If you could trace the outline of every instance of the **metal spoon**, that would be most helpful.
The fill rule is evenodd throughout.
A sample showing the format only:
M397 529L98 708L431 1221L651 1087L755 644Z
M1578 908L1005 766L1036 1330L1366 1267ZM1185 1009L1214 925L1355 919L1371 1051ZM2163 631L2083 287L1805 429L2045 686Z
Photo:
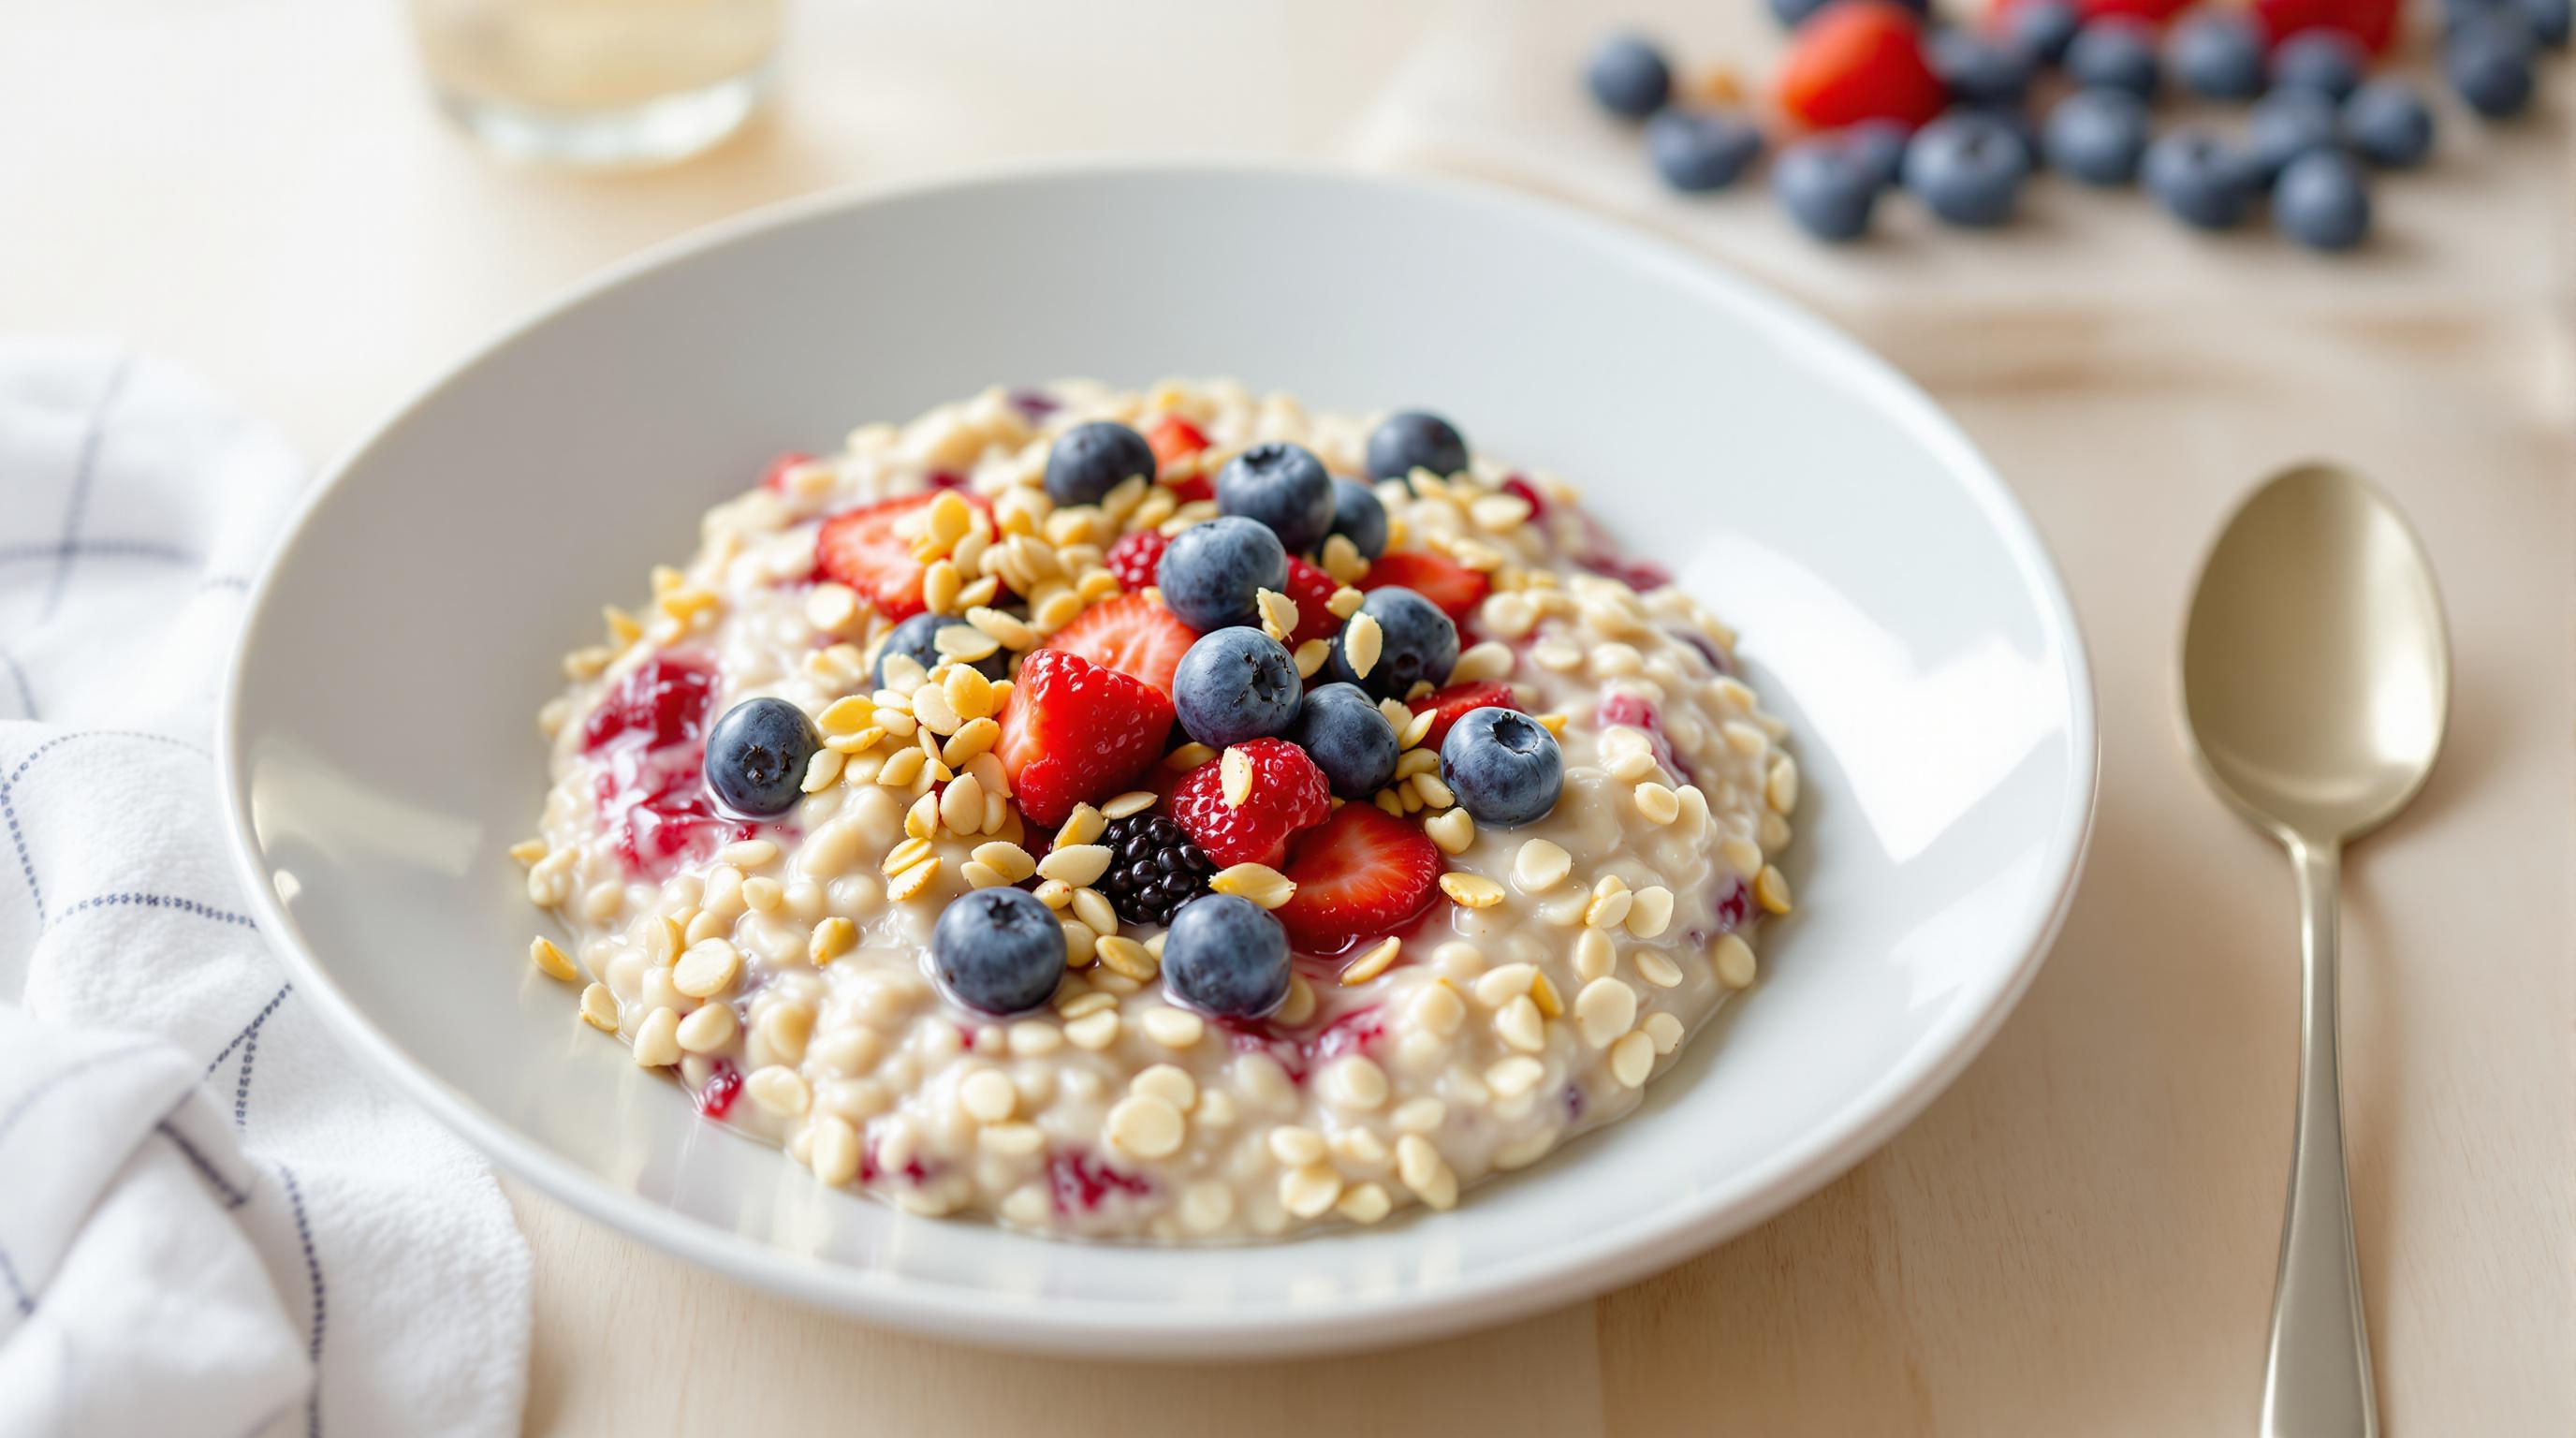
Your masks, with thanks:
M2312 464L2281 473L2255 492L2232 517L2204 564L2187 621L2181 657L2183 705L2194 755L2215 789L2288 849L2297 877L2304 959L2301 1062L2289 1187L2272 1316L2261 1431L2265 1438L2375 1438L2378 1427L2348 1191L2340 1106L2336 1008L2339 859L2342 846L2387 821L2414 796L2432 769L2443 737L2451 681L2441 603L2424 553L2402 516L2372 485L2341 469Z

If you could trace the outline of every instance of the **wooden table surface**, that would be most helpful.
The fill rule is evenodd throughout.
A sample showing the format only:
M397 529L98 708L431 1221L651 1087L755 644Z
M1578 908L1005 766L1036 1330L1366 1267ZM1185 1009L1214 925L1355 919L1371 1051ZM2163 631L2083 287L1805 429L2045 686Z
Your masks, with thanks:
M2351 857L2346 908L2346 1100L2362 1265L2390 1434L2562 1434L2576 1429L2576 919L2576 649L2576 357L2563 108L2544 119L2537 181L2556 186L2554 263L2531 276L2446 275L2432 246L2412 305L2267 307L2263 285L2225 277L2150 306L2015 303L2005 285L1854 297L1828 280L1805 289L1949 404L2030 505L2069 578L2098 666L2105 789L2089 872L2056 953L1993 1046L1902 1137L1816 1196L1735 1243L1598 1301L1441 1343L1307 1363L1161 1367L1003 1357L828 1320L700 1273L512 1187L537 1263L529 1432L1285 1433L2250 1434L2288 1149L2298 996L2290 883L2280 856L2206 795L2176 746L2170 671L2182 592L2231 497L2272 465L2317 452L2356 461L2395 491L2423 531L2445 589L2458 657L2451 749L2422 799ZM1095 7L847 0L800 11L783 106L726 150L664 175L585 179L495 167L430 118L394 5L378 0L92 0L79 7L0 4L0 325L110 332L193 366L324 456L415 383L552 290L638 247L750 205L831 185L1045 152L1157 148L1334 155L1435 14L1434 0L1131 4L1104 26Z

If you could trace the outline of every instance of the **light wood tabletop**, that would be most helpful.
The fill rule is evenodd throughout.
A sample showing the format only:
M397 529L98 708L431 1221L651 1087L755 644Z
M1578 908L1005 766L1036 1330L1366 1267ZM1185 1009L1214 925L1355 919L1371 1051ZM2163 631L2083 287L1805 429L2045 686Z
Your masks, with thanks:
M2299 985L2288 868L2203 789L2178 747L2172 673L2181 602L2201 550L2236 495L2275 465L2317 453L2350 461L2388 486L2422 530L2447 601L2458 667L2450 750L2421 800L2351 856L2346 889L2345 1084L2360 1254L2388 1433L2512 1435L2576 1431L2576 915L2576 646L2576 369L2565 100L2554 99L2513 174L2551 188L2549 263L2530 274L2450 273L2440 244L2409 247L2409 303L2280 305L2214 266L2195 290L2151 303L2016 302L2008 284L1842 287L1825 265L1786 278L1948 404L2030 506L2069 579L2095 658L2102 724L2102 804L2088 874L2050 963L1990 1049L1905 1133L1842 1179L1748 1236L1601 1299L1465 1338L1307 1363L1188 1366L1037 1360L926 1342L812 1314L690 1268L510 1185L537 1262L529 1432L1270 1433L2220 1434L2252 1432L2290 1132ZM324 457L419 381L556 288L654 241L774 198L1030 154L1139 148L1335 156L1445 8L1426 0L1094 7L848 0L799 10L781 106L724 150L664 174L592 179L497 167L433 118L395 4L108 0L45 9L18 0L0 56L1 325L113 333L193 367ZM2444 224L2482 223L2467 188Z

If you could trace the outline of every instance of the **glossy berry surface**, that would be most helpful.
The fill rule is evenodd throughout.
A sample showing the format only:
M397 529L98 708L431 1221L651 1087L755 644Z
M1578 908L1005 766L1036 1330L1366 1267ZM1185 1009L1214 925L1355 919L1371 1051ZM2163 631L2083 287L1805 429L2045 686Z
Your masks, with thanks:
M2381 79L2364 82L2344 104L2341 117L2344 142L2372 164L2391 169L2408 169L2420 165L2430 156L2435 132L2432 114L2420 94L2401 82Z
M2067 48L2080 28L2082 18L2075 6L2064 0L2027 0L2011 7L2004 15L2000 25L2001 32L2036 64L2061 64Z
M1866 233L1882 186L1872 160L1856 153L1850 145L1831 137L1802 141L1785 149L1772 167L1771 182L1774 195L1793 222L1810 235L1828 241L1848 241Z
M2339 102L2359 85L2369 58L2360 43L2351 36L2334 29L2310 29L2284 38L2273 50L2270 65L2272 82L2277 86L2316 90Z
M1391 782L1400 754L1400 737L1374 701L1354 684L1328 683L1307 693L1294 722L1284 736L1304 750L1323 772L1332 793L1347 800L1365 800Z
M1170 539L1158 529L1136 529L1121 536L1110 546L1103 561L1120 583L1122 589L1133 595L1157 584L1157 567Z
M705 765L707 784L726 810L743 816L769 818L786 812L799 801L805 768L820 743L819 736L801 709L785 699L764 696L745 700L726 712L709 732Z
M1052 826L1062 823L1077 804L1112 795L1164 753L1174 713L1165 693L1136 679L1059 649L1038 649L1025 656L998 721L1001 733L994 746L1022 813L1032 822Z
M1355 684L1374 698L1403 698L1416 683L1442 684L1457 661L1459 648L1456 625L1437 603L1408 588L1388 587L1369 590L1351 621L1333 643L1325 671L1331 681ZM1349 658L1351 628L1363 614L1374 620L1380 635L1379 653L1364 675L1356 671Z
M1150 479L1159 472L1158 458L1146 438L1128 426L1112 421L1092 421L1073 427L1057 438L1050 449L1043 478L1046 492L1058 505L1093 504L1127 478L1142 476Z
M1175 821L1161 814L1143 813L1108 821L1098 842L1112 851L1110 867L1096 885L1122 918L1133 923L1167 924L1173 912L1182 904L1204 892L1216 866Z
M1286 550L1269 526L1240 516L1223 516L1188 528L1172 539L1157 565L1157 583L1164 602L1183 623L1203 633L1237 625L1258 624L1257 592L1265 588L1284 593L1287 575Z
M1362 558L1375 560L1385 552L1388 535L1388 518L1383 504L1370 484L1345 476L1334 476L1333 481L1332 513L1328 533L1347 537Z
M1722 112L1666 109L1647 121L1645 143L1650 163L1667 186L1682 193L1702 193L1726 188L1735 182L1761 153L1761 132L1745 118Z
M1252 767L1250 792L1241 805L1229 803L1224 793L1222 756L1205 762L1185 775L1173 791L1168 804L1173 818L1219 867L1255 862L1278 868L1291 836L1324 822L1331 812L1326 777L1302 749L1279 738L1249 740L1235 748Z
M1053 911L1026 891L1006 886L972 890L950 901L934 925L931 948L934 971L951 997L967 1007L998 1016L1022 1013L1048 1002L1064 973L1065 931Z
M1663 107L1669 97L1672 85L1671 69L1658 48L1640 35L1624 34L1605 39L1593 53L1585 73L1587 89L1597 104L1610 114L1629 120L1642 119Z
M1247 449L1226 464L1216 479L1216 497L1221 514L1243 516L1270 527L1288 553L1306 552L1320 541L1331 525L1335 505L1331 478L1318 458L1300 445L1262 442Z
M2167 66L2178 85L2193 94L2208 99L2249 100L2261 95L2267 84L2265 39L2260 27L2241 11L2208 11L2183 18L2176 26L2167 41Z
M2472 18L2456 27L2443 45L2443 69L2458 97L2481 115L2493 120L2518 116L2529 104L2535 89L2532 40L2526 27L2510 14L2501 12Z
M2023 102L2032 82L2035 64L2026 52L2008 40L1965 29L1943 29L1932 33L1926 50L1934 70L1948 88L1952 101L1987 106L2018 106Z
M2152 101L2160 89L2161 73L2155 28L2142 21L2124 17L2108 17L2088 23L2069 45L2065 62L2066 73L2078 86L2123 89L2143 100Z
M2335 149L2340 142L2340 111L2335 102L2319 91L2290 87L2270 93L2254 106L2247 119L2245 156L2259 182L2268 185L2292 160L2312 151Z
M1303 694L1302 681L1287 650L1260 630L1233 626L1201 636L1186 652L1175 671L1172 694L1179 723L1192 740L1220 749L1251 739L1281 734L1297 716Z
M886 670L886 659L898 655L909 657L926 672L946 662L937 649L936 634L942 627L957 622L954 618L932 615L925 612L906 619L889 631L872 670L877 688L891 687ZM987 679L1005 678L1010 657L1009 652L998 651L970 665Z
M1401 929L1425 911L1437 898L1437 882L1444 868L1441 854L1417 821L1391 817L1368 803L1346 803L1322 825L1301 837L1283 871L1297 888L1276 914L1301 952L1327 955Z
M1535 720L1514 710L1489 707L1471 710L1454 725L1440 748L1443 779L1479 824L1506 827L1531 822L1550 812L1563 792L1563 755L1553 735Z
M1251 901L1231 894L1211 894L1185 903L1171 919L1161 957L1162 973L1168 991L1188 1007L1223 1017L1250 1019L1270 1013L1286 998L1291 974L1288 939L1280 922Z
M1468 449L1459 432L1441 416L1421 411L1406 411L1391 415L1372 431L1367 441L1365 458L1371 478L1404 478L1417 468L1445 477L1468 468Z
M1939 114L1949 95L1926 54L1918 14L1889 0L1832 0L1799 28L1780 66L1776 88L1778 105L1790 118L1815 129L1836 129L1876 118L1913 127Z
M2123 186L2133 182L2151 130L2147 105L2124 90L2080 90L2063 98L2050 112L2043 133L2043 143L2051 167L2080 181L2099 186Z
M1904 154L1913 133L1909 127L1894 121L1880 119L1865 121L1837 132L1835 137L1883 190L1901 183Z
M1944 116L1918 133L1907 149L1904 171L1905 186L1941 219L1953 225L1980 228L1998 226L2010 219L2029 170L2022 138L1994 118L1976 113Z
M2258 190L2259 169L2247 157L2204 132L2178 131L2159 136L2150 144L2142 160L2141 179L2148 192L2167 211L2195 228L2218 230L2232 228L2244 221Z
M2372 214L2367 178L2360 164L2347 154L2323 150L2297 157L2280 175L2271 198L2274 226L2285 236L2306 247L2327 251L2347 250L2360 244L2369 232Z

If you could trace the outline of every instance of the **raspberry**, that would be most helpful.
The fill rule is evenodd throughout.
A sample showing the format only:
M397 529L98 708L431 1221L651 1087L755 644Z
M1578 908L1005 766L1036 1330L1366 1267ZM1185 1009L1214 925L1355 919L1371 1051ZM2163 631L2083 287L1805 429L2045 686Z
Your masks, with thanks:
M1290 835L1324 822L1331 812L1326 777L1301 748L1283 740L1261 737L1233 747L1250 759L1253 771L1250 795L1240 807L1227 804L1222 789L1222 757L1199 766L1183 778L1171 796L1171 810L1179 826L1220 867L1252 862L1279 868Z
M1158 530L1140 529L1122 536L1107 551L1105 562L1127 593L1140 593L1156 583L1156 570L1169 539Z

